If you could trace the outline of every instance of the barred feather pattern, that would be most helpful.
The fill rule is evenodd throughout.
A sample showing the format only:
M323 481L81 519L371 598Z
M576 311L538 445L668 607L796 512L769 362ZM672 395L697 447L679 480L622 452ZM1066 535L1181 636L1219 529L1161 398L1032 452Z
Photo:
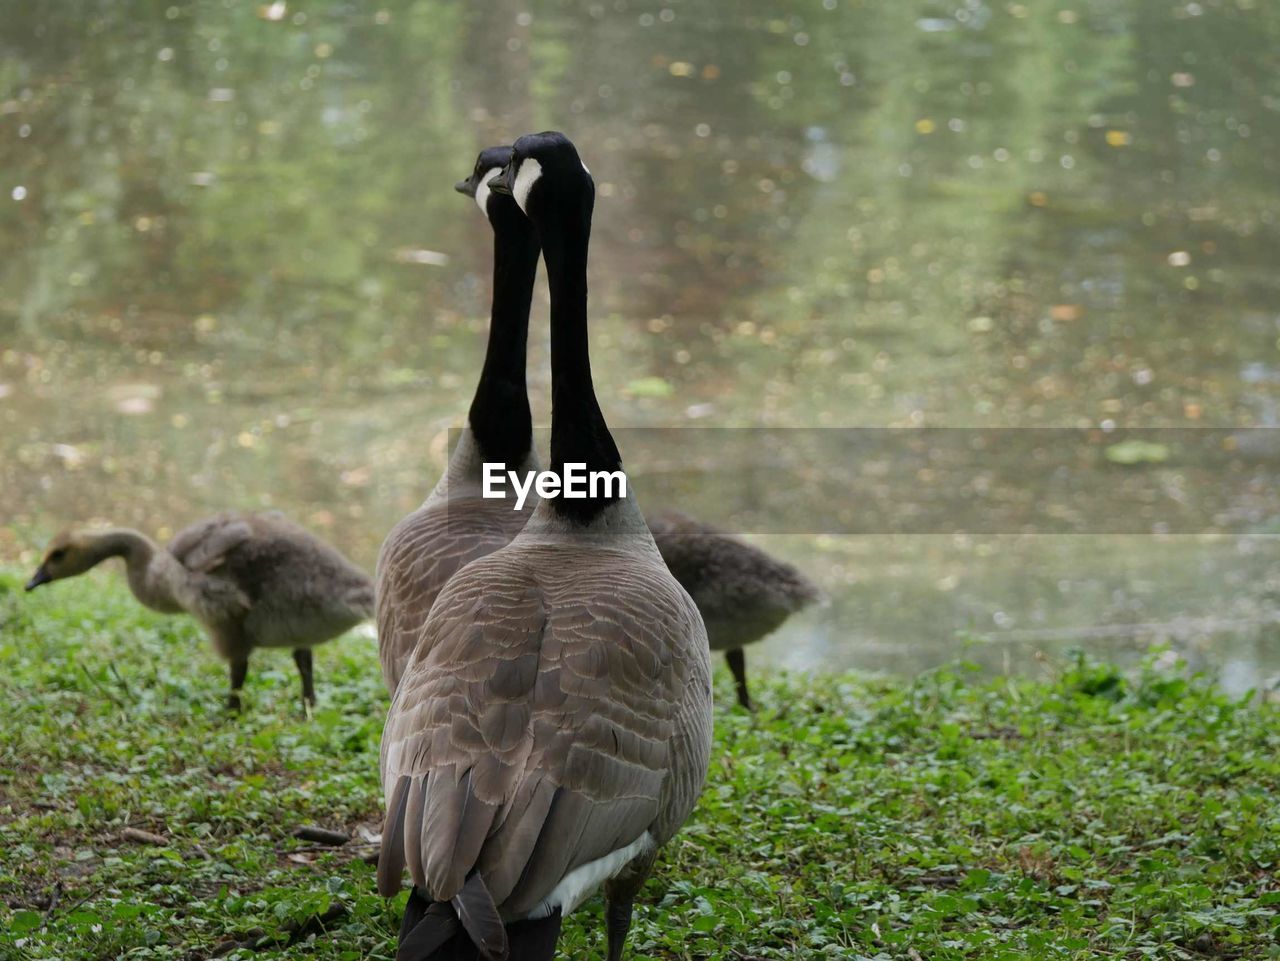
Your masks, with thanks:
M484 499L477 495L451 497L439 490L419 509L402 519L386 538L380 552L375 577L377 588L376 617L381 668L388 691L393 694L417 645L429 613L442 588L462 567L507 545L524 526L529 511L515 511L510 500Z
M658 845L669 839L688 816L705 779L711 732L710 665L705 631L694 603L668 572L646 530L636 544L554 543L524 537L474 563L442 590L425 626L420 655L410 661L394 697L382 740L382 777L389 807L378 880L384 895L398 890L403 867L433 900L451 901L472 871L480 872L505 922L528 917L572 870L627 846L648 832Z

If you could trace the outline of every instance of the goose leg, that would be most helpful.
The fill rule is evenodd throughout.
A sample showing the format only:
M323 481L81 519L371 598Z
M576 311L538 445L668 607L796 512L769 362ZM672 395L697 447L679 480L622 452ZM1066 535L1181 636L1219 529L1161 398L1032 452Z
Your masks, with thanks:
M241 709L241 702L240 693L247 675L248 665L248 659L246 658L233 659L230 664L230 690L227 701L227 710L238 713Z
M753 711L754 707L749 696L746 678L745 657L743 650L739 648L726 651L726 660L735 680L737 691L737 696L739 704L748 711Z
M607 961L622 961L625 944L631 923L633 911L633 902L608 899L606 906L606 926L608 946Z
M616 877L605 883L606 908L605 913L607 939L607 961L622 961L627 936L631 925L634 901L650 872L656 858L656 849L640 855L628 864Z
M312 651L308 648L298 648L293 651L293 657L300 673L302 683L303 703L304 711L309 718L316 701L313 679L313 662Z

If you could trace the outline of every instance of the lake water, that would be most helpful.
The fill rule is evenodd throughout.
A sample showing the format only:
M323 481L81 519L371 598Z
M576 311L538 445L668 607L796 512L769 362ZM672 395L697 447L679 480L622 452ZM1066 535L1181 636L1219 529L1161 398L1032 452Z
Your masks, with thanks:
M556 126L574 137L598 184L592 268L593 363L605 412L616 427L816 428L1259 429L1280 426L1280 92L1274 76L1280 5L1251 0L868 4L850 0L365 4L113 1L82 8L5 0L0 24L0 561L29 565L46 537L65 524L103 519L165 535L203 513L227 507L279 506L371 567L381 536L433 486L478 374L488 307L489 228L453 187L481 147ZM1126 660L1165 642L1241 691L1280 673L1280 510L1273 511L1275 444L1264 429L1223 470L1228 512L1172 532L1129 530L1103 507L1082 530L1029 530L1002 514L981 530L755 526L757 542L805 567L830 593L832 605L794 621L755 656L797 666L915 671L960 655L1015 672L1051 669L1075 646ZM1177 501L1219 483L1174 443L1112 464ZM531 391L537 420L548 421L546 297L539 287L531 337ZM887 449L871 479L851 452L846 510L857 512L873 479L893 490L912 454ZM789 492L764 472L755 493L762 514ZM715 521L716 496L705 483L696 504Z

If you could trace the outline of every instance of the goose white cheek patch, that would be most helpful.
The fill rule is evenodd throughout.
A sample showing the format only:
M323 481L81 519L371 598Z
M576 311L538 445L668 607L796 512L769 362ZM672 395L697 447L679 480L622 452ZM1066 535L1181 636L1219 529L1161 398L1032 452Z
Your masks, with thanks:
M481 211L487 216L487 201L491 191L488 183L497 176L500 171L498 168L493 168L484 174L477 186L475 196L475 200Z
M522 162L516 176L512 191L514 197L521 210L527 213L526 204L530 191L542 174L541 164L535 159L529 158Z

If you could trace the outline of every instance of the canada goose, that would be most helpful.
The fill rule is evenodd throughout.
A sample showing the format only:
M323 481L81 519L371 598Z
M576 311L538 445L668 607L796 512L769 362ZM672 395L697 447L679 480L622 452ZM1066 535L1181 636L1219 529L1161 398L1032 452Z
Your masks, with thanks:
M130 529L66 532L54 538L26 588L28 592L46 583L79 575L111 557L123 557L131 593L145 606L164 613L188 612L204 625L218 654L230 662L229 708L238 711L250 653L260 647L291 647L302 681L304 709L308 714L315 701L311 647L335 638L373 614L373 591L370 579L332 547L277 514L222 513L184 528L163 548L142 533Z
M524 526L539 498L532 490L520 510L513 510L513 500L480 497L484 461L520 465L521 472L538 468L524 379L529 309L539 250L537 235L512 198L489 190L489 182L510 159L510 146L496 146L480 152L471 175L454 188L474 198L494 229L494 288L490 331L485 363L470 413L469 428L453 453L444 478L422 506L399 523L384 542L377 568L379 645L384 681L392 694L418 640L423 622L441 588L460 568L508 543ZM750 710L742 647L768 635L792 613L819 597L818 589L792 567L707 525L670 512L649 523L657 546L675 577L694 599L704 619L713 650L723 650L737 685L739 703ZM514 416L505 416L503 404L512 405Z
M492 194L488 183L508 161L512 148L500 145L481 152L470 177L454 186L458 191L474 198L494 231L493 295L489 336L483 369L469 412L468 423L451 456L444 475L423 505L397 523L382 545L375 573L380 661L388 692L394 692L430 610L443 585L464 565L507 544L523 527L534 505L514 511L512 499L483 498L482 463L492 461L523 472L537 468L525 375L528 318L539 252L535 231L510 197Z
M696 602L706 626L711 650L723 650L736 683L738 701L745 709L752 710L746 678L743 646L759 641L776 629L793 613L823 598L821 590L795 567L708 525L671 510L648 518L658 548L671 571Z
M469 957L533 961L552 958L561 919L604 883L609 961L621 959L634 899L659 850L688 817L706 777L711 735L710 665L706 634L696 607L665 566L629 488L577 499L544 498L513 542L459 571L439 594L393 700L382 739L381 769L386 808L377 887L385 897L397 894L406 865L414 883L400 936L399 961ZM586 271L594 186L573 145L560 133L523 136L490 190L514 196L539 233L551 291L552 413L551 470L561 478L571 464L595 471L619 471L622 462L594 394L588 355Z

